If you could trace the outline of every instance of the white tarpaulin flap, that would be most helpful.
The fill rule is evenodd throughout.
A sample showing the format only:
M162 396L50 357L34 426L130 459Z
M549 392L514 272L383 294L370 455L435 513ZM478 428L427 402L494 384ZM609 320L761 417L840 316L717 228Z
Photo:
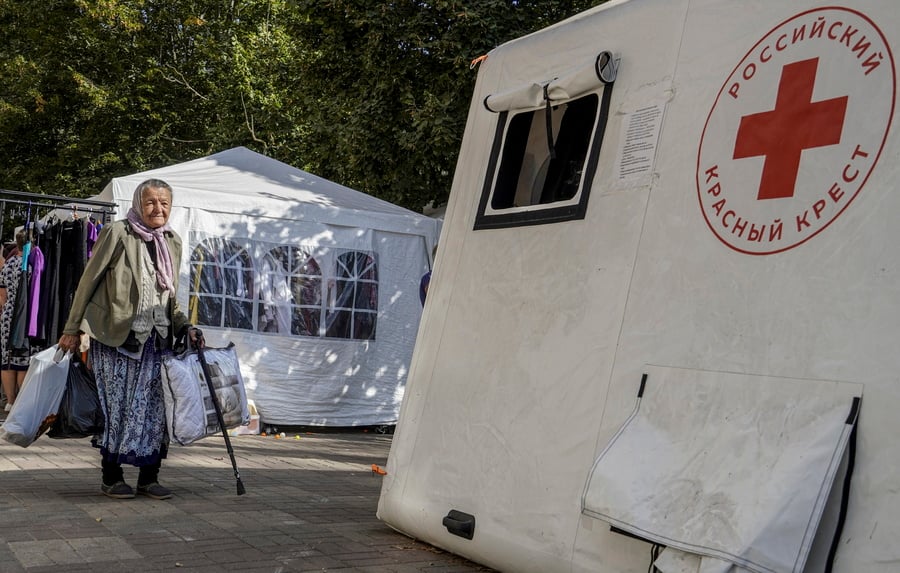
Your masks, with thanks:
M741 573L747 570L737 567L730 562L715 558L689 553L669 547L663 550L658 558L654 560L653 566L662 573Z
M533 82L502 93L492 94L485 99L485 105L490 111L497 112L528 109L545 105L545 87L546 97L551 102L559 102L572 99L594 90L615 79L615 63L608 52L603 52L588 65L582 66L558 77L542 82Z
M862 389L860 384L782 378L649 366L634 412L601 453L590 474L582 500L582 513L605 521L622 530L652 542L702 556L716 558L756 572L802 572L852 429Z

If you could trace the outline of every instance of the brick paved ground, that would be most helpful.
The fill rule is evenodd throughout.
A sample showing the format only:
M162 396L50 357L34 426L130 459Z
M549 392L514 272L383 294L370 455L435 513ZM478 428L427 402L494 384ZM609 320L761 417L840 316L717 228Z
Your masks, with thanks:
M238 436L231 438L246 494L237 497L235 477L222 438L208 438L188 447L173 447L160 475L160 482L174 490L175 497L164 502L141 497L129 500L113 500L99 494L99 456L88 440L54 440L44 436L26 449L0 440L0 573L112 573L138 571L285 573L305 571L399 573L423 571L462 572L490 570L397 533L375 518L381 478L371 472L372 463L384 467L392 436L356 432L288 434L286 439L258 436ZM134 485L136 469L126 467L126 479Z

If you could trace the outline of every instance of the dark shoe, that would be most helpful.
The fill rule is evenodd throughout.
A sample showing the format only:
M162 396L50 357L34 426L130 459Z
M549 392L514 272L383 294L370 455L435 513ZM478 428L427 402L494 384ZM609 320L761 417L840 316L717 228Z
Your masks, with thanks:
M137 489L137 493L154 499L161 500L169 499L173 496L172 492L168 488L161 486L158 482L154 482L146 485L138 485Z
M134 490L128 484L123 481L118 481L111 485L101 484L101 492L108 497L119 499L130 499L135 497Z

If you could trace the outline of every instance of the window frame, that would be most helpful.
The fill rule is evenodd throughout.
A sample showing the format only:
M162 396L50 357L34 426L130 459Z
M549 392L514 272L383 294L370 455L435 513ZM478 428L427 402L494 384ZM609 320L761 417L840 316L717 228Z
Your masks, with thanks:
M255 292L259 275L255 260L248 246L228 238L218 237L205 237L197 242L190 251L189 263L190 267L189 278L191 282L188 289L189 301L189 312L191 312L192 299L196 298L198 318L201 311L199 305L204 298L218 300L218 324L198 323L204 326L258 332L256 325L256 302L257 296ZM204 291L203 272L200 273L200 283L198 289L194 291L195 266L205 269L216 268L222 273L222 279L215 285L222 287L216 292ZM250 313L248 317L249 327L225 323L229 304L250 305ZM237 273L249 273L250 284L244 286L245 293L250 293L249 297L229 293L228 280L237 278ZM194 255L201 248L206 252L215 254L215 261L196 261ZM247 266L238 266L235 261L240 261L242 255L246 258ZM210 248L214 243L217 248ZM225 253L230 255L226 260ZM219 247L223 252L218 252ZM235 275L230 277L225 275Z
M327 279L322 271L322 264L311 248L302 245L286 244L281 245L277 244L266 247L267 243L259 243L259 260L256 266L257 293L254 301L256 314L254 318L256 326L255 330L258 334L310 338L322 338L324 333L323 329L325 312L324 295L324 286ZM267 304L261 292L267 279L262 271L269 262L280 265L283 276L288 282L286 286L290 294L290 300L283 302L289 312L289 332L260 330L261 315ZM293 288L295 281L315 283L317 303L312 304L297 300ZM295 312L308 312L316 317L316 329L307 333L295 333ZM275 253L281 249L287 249L287 256L291 269L285 269ZM303 268L312 262L317 273L303 272ZM302 265L295 267L295 256L298 252L304 259ZM314 290L310 285L304 284L301 288L301 292Z
M599 156L609 117L609 112L614 82L610 82L597 89L563 101L553 102L553 105L565 104L596 94L599 100L593 133L589 143L581 181L575 194L577 201L570 200L531 205L500 210L489 209L498 179L499 165L506 142L506 137L512 117L521 113L530 113L538 115L544 113L544 108L535 108L523 110L506 110L499 113L488 164L473 230L492 229L555 223L585 218L590 192L599 161Z
M377 327L379 311L379 289L380 285L378 256L376 252L356 249L337 249L334 253L334 273L329 277L328 286L328 291L325 295L324 308L324 318L321 337L332 340L342 340L373 341L377 339ZM353 269L349 269L352 274L345 276L339 272L340 266L346 267L341 258L352 253L356 258L362 256L371 260L371 264L358 273ZM357 307L357 303L359 299L359 288L361 284L368 285L374 289L375 299L375 308L370 308ZM349 300L351 306L337 306L337 295L332 296L332 288L336 294L338 281L348 283L352 286L352 295ZM349 312L349 336L334 336L330 334L335 317ZM356 337L356 318L358 314L370 315L372 320L371 337ZM374 278L363 278L365 274L370 272L374 274Z
M380 310L380 257L376 251L364 248L310 246L301 242L280 244L246 238L215 236L203 231L191 231L189 235L189 258L188 315L197 314L197 325L217 328L236 329L260 335L322 340L375 341ZM290 331L266 330L261 319L268 305L272 305L275 313L290 308ZM229 305L249 306L246 316L250 326L227 326L225 322ZM289 300L267 299L263 288L273 288L267 281L271 278L287 281ZM318 320L315 332L295 332L295 312L309 312ZM224 277L228 273L249 277L244 298L228 293L233 277ZM301 291L310 293L315 302L309 303L294 299L293 287L298 281L303 285ZM277 251L284 248L289 249L283 255L291 259L291 269L284 269ZM303 267L311 262L319 274L302 271ZM217 278L208 284L202 279L206 272ZM351 267L343 260L354 254ZM296 266L298 252L305 262ZM286 316L274 317L282 325ZM334 335L334 328L347 335ZM274 273L267 266L277 265ZM200 320L202 313L210 322ZM233 255L226 261L224 257L226 253ZM200 270L199 282L194 286ZM332 326L334 320L343 321Z

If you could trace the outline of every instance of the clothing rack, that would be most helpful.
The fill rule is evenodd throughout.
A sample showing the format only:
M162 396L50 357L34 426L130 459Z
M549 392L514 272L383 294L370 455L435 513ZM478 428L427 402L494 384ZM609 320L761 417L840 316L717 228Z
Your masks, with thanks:
M87 207L86 211L90 215L96 214L102 217L100 222L105 223L109 222L110 216L116 214L117 205L111 202L107 202L90 199L84 199L0 189L0 237L2 233L6 211L8 204L26 206L30 208L65 209L70 209L77 214L78 206Z
M22 225L27 234L25 243L15 251L15 265L10 265L8 259L0 269L4 282L12 280L16 285L15 306L10 317L8 305L4 309L3 321L0 325L0 336L7 336L7 348L30 353L56 341L67 318L74 293L101 227L107 224L110 216L116 212L117 205L111 202L23 192L0 189L0 239L4 234L4 222L13 228ZM11 270L19 265L18 277L13 277Z

